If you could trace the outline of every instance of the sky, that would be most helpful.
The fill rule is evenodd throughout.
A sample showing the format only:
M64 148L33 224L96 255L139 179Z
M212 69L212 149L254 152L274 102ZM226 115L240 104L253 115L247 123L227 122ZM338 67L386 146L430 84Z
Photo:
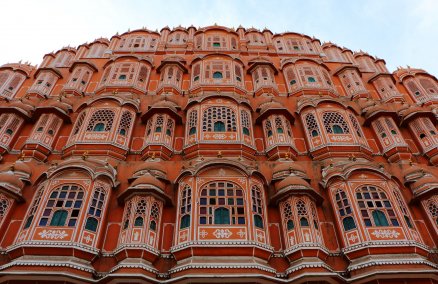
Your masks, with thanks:
M56 0L21 0L7 1L3 0L0 4L0 65L21 60L30 62L34 65L40 64L45 54L69 45L74 47L101 37L109 38L114 34L145 27L151 30L160 30L167 25L171 28L179 25L186 27L192 25L196 27L216 24L236 28L240 25L246 28L252 27L262 29L266 27L274 33L291 31L314 36L324 42L330 41L355 51L362 50L385 60L390 71L394 70L399 66L409 66L423 69L438 77L438 0L272 0L268 1L252 0L209 0L203 1L175 0L156 1L124 0Z

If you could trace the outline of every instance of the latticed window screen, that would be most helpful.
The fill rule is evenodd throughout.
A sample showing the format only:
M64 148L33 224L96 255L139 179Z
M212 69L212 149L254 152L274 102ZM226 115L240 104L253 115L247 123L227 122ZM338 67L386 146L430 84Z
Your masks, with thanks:
M320 135L320 133L318 125L314 115L315 114L309 113L305 116L305 119L307 130L311 137L315 137Z
M340 113L336 112L327 112L323 113L323 122L327 133L334 134L346 134L350 133L350 131L347 123L344 118Z
M305 202L302 200L298 200L296 204L296 210L299 221L299 223L301 227L309 227L308 212Z
M140 70L138 74L138 81L142 83L146 82L148 75L148 67L143 65L141 65Z
M153 231L157 231L157 225L159 224L159 220L160 208L157 202L154 202L151 208L150 213L150 218L149 229Z
M132 124L132 116L131 112L127 111L124 111L121 117L121 118L118 130L117 132L121 135L125 135L124 136L128 134Z
M352 209L345 191L344 191L340 189L336 191L335 197L339 215L341 219L342 224L343 224L344 231L348 231L352 229L357 228L356 227L352 212Z
M273 134L272 129L272 125L270 120L266 120L265 123L265 132L267 136L267 137L271 137Z
M131 198L127 203L125 207L125 209L123 221L123 230L124 230L128 229L130 222L132 206L133 206L133 202Z
M79 131L84 121L86 115L86 111L83 111L80 115L77 120L73 131L73 135L76 135Z
M251 124L250 120L250 116L248 112L243 110L241 110L241 118L242 130L243 134L248 135L250 135Z
M236 117L235 112L230 108L226 107L222 107L214 106L216 107L211 107L204 111L203 120L203 131L211 132L215 130L215 125L219 125L216 123L223 123L225 131L231 131L235 132L237 129Z
M277 116L276 118L275 116L275 126L277 133L282 134L280 133L284 133L284 127L283 122L281 118L282 117Z
M51 192L48 200L42 215L39 222L39 226L64 226L75 227L77 223L80 213L82 206L84 194L84 190L80 187L76 185L62 185Z
M409 228L413 229L413 224L411 220L410 214L404 201L403 198L399 192L398 189L393 189L393 193L397 201L399 207L403 214L403 217L405 221Z
M114 111L105 109L103 110L99 110L95 111L88 122L87 131L110 131L112 127L115 115Z
M163 128L163 126L164 120L163 115L158 115L155 122L155 130L153 130L157 133L158 133L162 132Z
M222 224L231 225L242 225L246 223L245 213L244 198L243 190L236 185L230 182L212 182L202 188L199 204L199 223L202 225Z
M186 228L190 226L190 219L192 202L191 199L192 198L190 186L186 185L182 191L181 193L180 208L180 217L181 215L180 229L182 229Z
M90 206L88 212L88 217L86 222L85 229L95 232L96 232L98 225L99 221L101 220L105 202L106 196L106 192L104 188L102 187L97 187L94 191Z
M436 195L432 197L425 203L426 205L426 209L429 215L432 219L436 226L438 226L438 196Z
M293 214L291 205L288 203L290 202L286 202L284 205L283 212L283 216L286 227L288 231L293 230L295 227Z
M354 115L350 114L349 113L349 118L357 135L361 138L364 137L363 132L362 134L362 130L357 119Z
M24 224L24 229L25 229L29 228L32 223L33 220L39 205L41 200L42 195L44 188L42 185L37 191L32 204L29 210L25 225Z
M136 202L134 219L133 226L136 227L143 227L144 225L144 221L146 217L147 209L147 204L146 199L142 198Z
M167 119L166 130L166 135L168 136L172 136L174 124L174 120L170 118Z
M192 110L189 115L188 125L188 129L189 135L197 134L196 133L196 132L198 121L198 117L197 110Z
M420 77L418 81L419 81L420 85L430 94L438 94L438 87L436 82L429 78L422 78Z
M361 214L362 219L367 227L378 226L399 226L399 222L390 200L389 199L384 191L374 186L363 186L356 191L356 197Z
M254 185L251 189L252 206L252 210L254 218L254 225L259 228L263 228L263 200L262 193L259 187Z
M6 215L7 214L11 204L10 200L4 195L0 193L0 224L1 224L3 219Z

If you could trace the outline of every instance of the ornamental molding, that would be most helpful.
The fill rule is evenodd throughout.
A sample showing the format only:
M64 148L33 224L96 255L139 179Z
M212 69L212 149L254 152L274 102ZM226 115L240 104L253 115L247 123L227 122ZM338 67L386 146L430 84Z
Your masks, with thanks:
M131 264L123 263L119 263L111 269L107 275L111 274L120 269L124 268L128 268L133 269L131 268L138 269L142 269L149 272L156 274L160 273L159 272L158 270L149 265L148 265L141 263Z
M299 250L304 249L316 249L321 250L326 253L329 254L329 250L324 246L318 243L302 243L293 246L283 251L284 255L288 255Z
M270 267L264 265L258 264L223 264L217 263L219 264L188 264L173 268L169 270L169 274L171 274L179 272L190 269L256 269L271 273L276 274L276 270Z
M194 241L186 242L182 244L175 246L172 247L170 251L172 253L179 251L188 247L197 246L206 246L221 247L225 246L230 247L230 246L243 247L258 247L262 249L266 250L272 253L274 252L274 248L271 246L264 244L252 241L240 241L232 240L234 241L222 240L211 240L207 241Z
M419 243L415 241L406 241L400 240L402 241L374 241L364 242L348 247L342 249L343 254L344 253L348 253L365 248L376 247L398 247L402 246L404 247L411 246L418 247L427 251L429 251L429 248L425 245L421 243Z
M17 244L7 247L6 252L9 253L14 250L18 248L33 247L42 247L47 248L51 247L56 248L72 248L98 255L101 251L98 249L89 247L80 243L72 242L64 242L44 241L24 241L26 242L21 242Z
M297 271L308 268L323 268L331 272L333 272L333 269L326 264L321 261L322 262L315 263L311 262L303 263L299 265L294 265L290 267L286 270L286 274L288 274L288 275ZM313 273L317 274L316 272Z
M389 239L387 238L393 239L397 239L400 234L400 233L395 230L385 229L377 229L379 230L375 230L370 234L372 235L376 236L374 237L381 239L379 238Z
M350 265L347 269L348 272L370 267L374 266L385 265L403 265L422 264L427 265L433 268L438 269L438 264L433 263L425 259L403 259L399 260L393 259L395 260L371 260L355 265ZM402 268L405 270L408 268ZM426 271L422 270L420 271L424 272ZM436 270L432 272L436 273Z
M90 273L95 273L94 267L93 269L92 266L83 265L69 261L48 261L28 260L24 260L18 259L6 264L2 266L0 266L0 271L15 266L34 266L55 267L66 267ZM53 273L57 274L60 272L55 271Z
M62 240L67 237L68 237L68 232L67 234L65 230L53 230L49 229L49 230L44 229L44 230L38 233L39 236L44 239L57 240Z
M226 239L230 238L233 233L228 229L216 229L213 233L213 234L217 239L221 239L226 238Z
M155 255L160 255L160 252L152 247L146 244L147 243L143 243L141 244L122 244L117 247L111 254L111 256L115 256L114 255L119 253L123 250L128 249L138 249L142 250L147 251Z

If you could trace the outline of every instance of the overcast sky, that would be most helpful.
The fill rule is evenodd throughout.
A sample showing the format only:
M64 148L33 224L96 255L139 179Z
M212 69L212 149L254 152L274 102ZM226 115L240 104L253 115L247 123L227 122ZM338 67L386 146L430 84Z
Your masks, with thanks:
M180 25L186 27L193 24L195 27L216 24L231 27L243 26L262 29L266 27L275 33L290 31L302 33L319 38L322 42L330 41L353 50L362 50L386 60L388 67L392 72L397 66L410 66L424 69L438 77L438 0L371 0L367 1L351 0L314 0L286 0L282 1L238 0L199 1L171 0L160 1L98 0L51 1L47 0L20 0L0 1L0 64L22 60L37 64L41 62L44 54L69 45L74 47L102 36L109 38L117 32L121 33L144 26L152 30L159 29L167 25L171 28Z

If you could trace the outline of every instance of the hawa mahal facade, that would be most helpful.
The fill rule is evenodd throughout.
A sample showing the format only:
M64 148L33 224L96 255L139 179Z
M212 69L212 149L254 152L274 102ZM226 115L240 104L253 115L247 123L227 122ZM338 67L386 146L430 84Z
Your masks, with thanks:
M143 28L84 44L76 48L66 47L46 55L38 68L25 63L5 64L0 69L0 282L16 283L198 283L437 283L438 279L438 93L438 79L424 70L407 67L389 73L384 60L297 33L273 34L270 30L234 29L215 25L202 28L163 28L159 33Z

